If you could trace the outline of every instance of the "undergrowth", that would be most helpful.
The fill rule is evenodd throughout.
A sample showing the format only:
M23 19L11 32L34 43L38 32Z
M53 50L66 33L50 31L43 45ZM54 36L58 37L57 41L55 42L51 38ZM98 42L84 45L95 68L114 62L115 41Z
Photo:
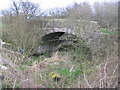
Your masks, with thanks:
M118 60L117 43L113 42L113 40L111 40L109 36L105 39L105 40L104 44L101 49L94 53L89 49L84 41L79 38L77 42L73 43L72 42L73 46L67 49L68 50L65 49L62 51L57 50L50 58L48 54L44 54L38 57L33 57L25 59L23 58L19 58L20 54L19 56L15 56L16 60L19 57L18 62L22 62L13 66L15 67L7 66L5 66L9 68L8 69L4 71L2 71L4 76L3 84L5 83L7 85L2 85L6 88L8 87L19 88L97 88L116 88L118 87L117 82L118 74L117 70L118 64ZM3 58L9 59L9 62L13 60L9 58L7 54L13 55L11 50L8 52L3 50L3 53L0 54L3 56L7 56ZM61 79L58 80L58 81L50 77L49 73L53 72L56 73L55 79L56 77L57 79L57 75L60 75ZM110 41L112 41L111 45Z

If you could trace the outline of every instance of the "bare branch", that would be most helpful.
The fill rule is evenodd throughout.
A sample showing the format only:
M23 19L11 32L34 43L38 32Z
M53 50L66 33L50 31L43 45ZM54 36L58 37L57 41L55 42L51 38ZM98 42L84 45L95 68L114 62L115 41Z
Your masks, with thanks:
M86 82L90 89L91 88L93 87L89 84L89 83L86 77L85 72L84 73L84 78Z

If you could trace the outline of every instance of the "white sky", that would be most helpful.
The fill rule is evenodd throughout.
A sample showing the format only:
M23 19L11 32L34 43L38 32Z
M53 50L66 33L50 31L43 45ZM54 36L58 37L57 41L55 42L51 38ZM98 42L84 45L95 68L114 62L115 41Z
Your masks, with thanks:
M78 2L79 3L80 2L87 1L91 3L92 4L95 2L101 2L105 1L103 2L108 1L120 1L118 0L28 0L36 3L39 3L40 4L40 8L43 10L44 10L57 7L65 7L72 4L74 2ZM0 11L4 9L5 9L9 8L10 4L12 4L12 0L0 0ZM18 0L14 0L16 1ZM25 0L23 0L23 1L24 1Z

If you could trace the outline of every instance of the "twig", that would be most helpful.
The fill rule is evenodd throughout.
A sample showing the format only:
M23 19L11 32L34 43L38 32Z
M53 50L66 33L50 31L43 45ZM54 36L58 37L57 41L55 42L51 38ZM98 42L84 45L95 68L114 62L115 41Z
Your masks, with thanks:
M46 88L42 85L43 84L34 86L34 88L37 88L42 86L42 88Z
M59 84L59 86L62 82L63 84L63 82L66 78L65 76L64 78Z
M113 75L118 67L118 64L117 64L113 72Z
M86 80L85 71L84 74L84 78L86 82L90 89L91 88L92 88L87 79Z
M108 62L109 64L114 63L118 63L118 61L111 61L113 62ZM96 67L99 67L100 65L104 65L106 63L102 63L98 66Z
M14 82L13 88L14 90L16 83L16 81L17 77Z
M107 80L106 81L107 74L106 73L106 69L108 62L108 58L105 64L104 68L105 80L105 84ZM106 83L105 86L106 88Z
M80 88L80 75L78 78L78 88Z
M115 72L118 66L118 64L117 64L112 74L114 75ZM110 83L108 87L110 87L112 84L112 77L110 81L109 80Z
M110 76L105 78L112 78L119 77L117 75L115 76ZM94 86L98 83L102 81L103 79L104 81L105 76L97 82Z
M69 72L71 73L72 69L73 71L74 66L73 64Z
M77 81L77 80L71 85L71 89Z
M102 77L101 74L101 63L99 66L100 75L100 79ZM102 82L100 80L100 86L99 86L101 89Z
M119 84L118 83L117 81L113 87L113 88L117 88L115 87Z

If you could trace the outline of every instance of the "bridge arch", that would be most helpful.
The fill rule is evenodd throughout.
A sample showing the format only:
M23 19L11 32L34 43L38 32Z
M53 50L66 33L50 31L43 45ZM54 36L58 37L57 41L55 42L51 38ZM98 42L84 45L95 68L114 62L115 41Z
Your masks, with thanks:
M77 34L76 30L73 30L65 28L55 28L52 30L46 30L46 34L48 34L58 32L62 32L70 34L77 35Z
M68 33L66 34L71 34L76 36L77 34L75 30L73 30L65 28L54 28L53 30L51 29L46 30L46 31L45 35L41 37L43 44L39 45L38 51L39 53L43 52L50 51L54 50L55 47L60 44L61 41L59 39L63 34Z

